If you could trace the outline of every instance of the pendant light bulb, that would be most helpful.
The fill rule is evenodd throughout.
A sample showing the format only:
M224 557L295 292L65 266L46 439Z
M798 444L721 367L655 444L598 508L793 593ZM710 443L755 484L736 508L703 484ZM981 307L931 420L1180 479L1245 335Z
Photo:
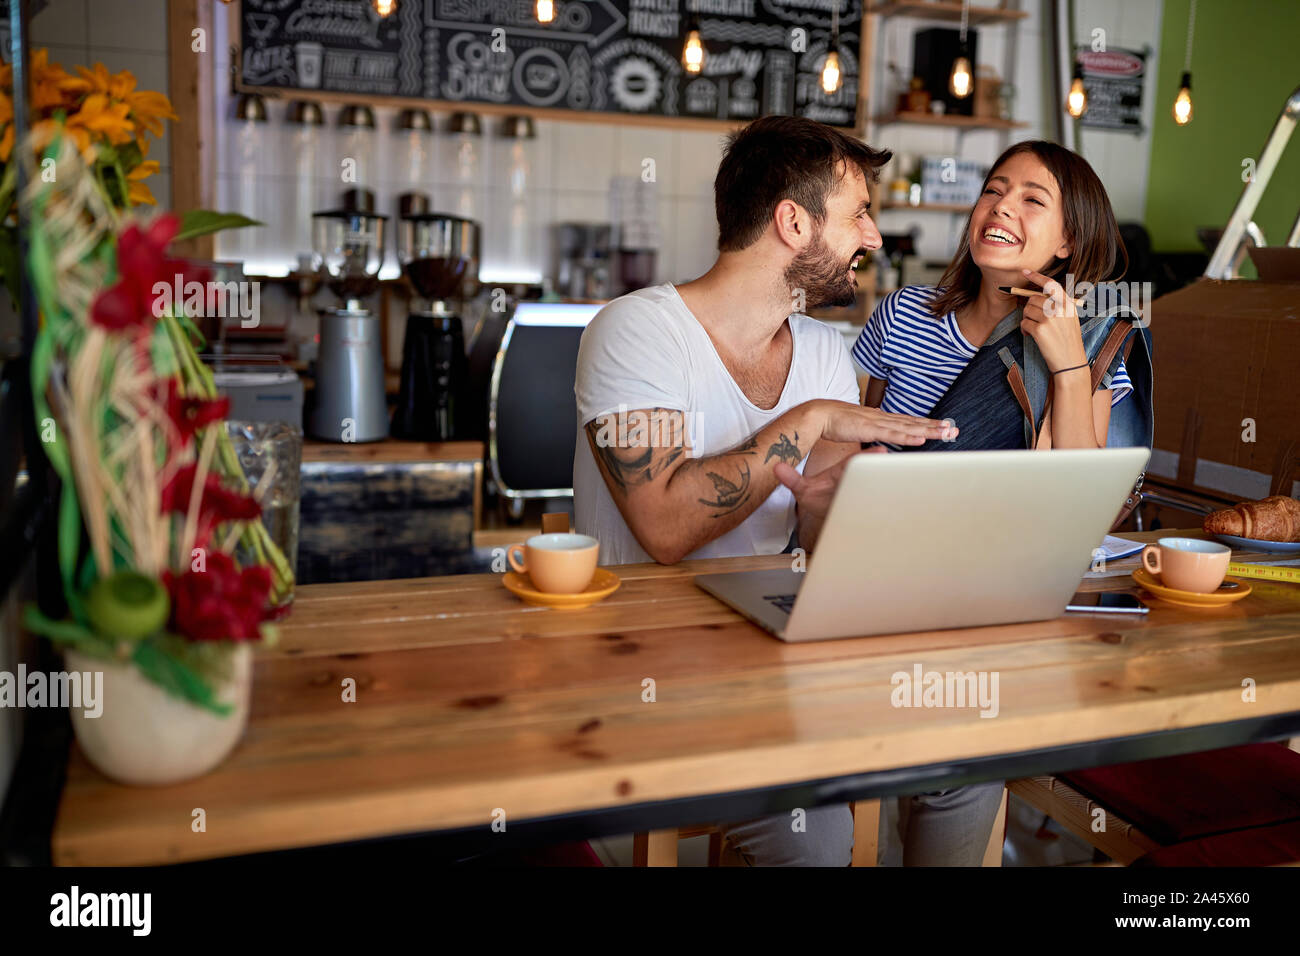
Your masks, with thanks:
M686 71L692 73L701 73L703 65L705 53L699 30L697 25L692 24L687 34L682 56L682 62Z
M1083 81L1081 68L1076 68L1072 82L1067 96L1066 107L1068 113L1071 117L1080 118L1087 110L1087 93Z
M842 73L838 54L835 50L831 50L826 57L821 75L821 88L825 94L834 94L841 86Z
M372 0L372 6L377 15L382 18L388 17L396 10L397 4L397 0Z
M950 76L949 89L952 95L960 99L970 96L973 86L973 80L970 60L964 55L959 55L954 62Z
M537 0L535 10L537 20L541 23L549 23L553 22L555 13L553 0Z
M1173 116L1177 124L1181 126L1189 124L1192 118L1192 105L1190 85L1190 72L1184 72L1181 77L1180 88L1173 107Z

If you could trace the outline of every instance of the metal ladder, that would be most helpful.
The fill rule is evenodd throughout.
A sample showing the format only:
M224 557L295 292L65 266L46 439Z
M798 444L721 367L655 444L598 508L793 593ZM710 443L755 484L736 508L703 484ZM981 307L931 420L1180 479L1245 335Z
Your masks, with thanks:
M1246 254L1247 239L1260 248L1266 245L1263 235L1252 218L1270 179L1300 118L1300 86L1287 99L1261 153L1253 178L1246 184L1204 273L1205 278L1235 279ZM1300 213L1298 213L1285 244L1292 247L1300 246Z

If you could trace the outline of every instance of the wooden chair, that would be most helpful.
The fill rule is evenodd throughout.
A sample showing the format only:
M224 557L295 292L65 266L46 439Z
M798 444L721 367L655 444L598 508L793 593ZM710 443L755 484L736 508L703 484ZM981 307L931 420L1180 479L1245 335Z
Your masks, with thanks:
M1265 743L1096 768L1066 774L1009 781L1008 790L1056 821L1075 835L1120 864L1147 866L1239 866L1276 865L1300 861L1300 755L1283 744Z
M708 834L709 838L708 866L721 866L724 853L729 852L720 830L714 824L641 832L634 835L633 866L652 866L675 867L678 862L677 848L679 840ZM852 867L876 867L879 838L880 800L874 799L857 801L849 805L854 819L854 843L851 862ZM1004 788L1001 803L984 856L983 866L1000 866L1005 832L1008 794Z

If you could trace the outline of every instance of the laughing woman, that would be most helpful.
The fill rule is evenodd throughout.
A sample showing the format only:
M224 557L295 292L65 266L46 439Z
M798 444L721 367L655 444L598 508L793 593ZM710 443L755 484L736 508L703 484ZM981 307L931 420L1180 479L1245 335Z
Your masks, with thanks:
M953 419L961 429L957 443L924 445L935 449L1091 448L1151 442L1149 344L1124 317L1129 309L1100 290L1081 308L1065 292L1115 278L1117 261L1126 258L1110 202L1098 177L1084 158L1052 142L1028 141L1010 146L991 168L954 258L937 287L907 286L882 299L852 350L855 362L869 376L864 403L886 411ZM1135 358L1141 371L1131 379L1122 348L1105 355L1106 365L1095 385L1091 369L1116 321L1123 321L1129 349L1143 340ZM1014 295L1008 288L1033 289L1034 295ZM1136 384L1139 393L1119 412Z

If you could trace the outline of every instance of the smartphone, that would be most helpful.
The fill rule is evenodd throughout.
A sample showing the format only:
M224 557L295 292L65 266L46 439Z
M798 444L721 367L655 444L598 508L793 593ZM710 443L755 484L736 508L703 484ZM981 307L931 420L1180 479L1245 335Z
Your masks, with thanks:
M1068 612L1135 614L1147 614L1150 610L1134 595L1127 592L1103 592L1076 592L1065 609Z

